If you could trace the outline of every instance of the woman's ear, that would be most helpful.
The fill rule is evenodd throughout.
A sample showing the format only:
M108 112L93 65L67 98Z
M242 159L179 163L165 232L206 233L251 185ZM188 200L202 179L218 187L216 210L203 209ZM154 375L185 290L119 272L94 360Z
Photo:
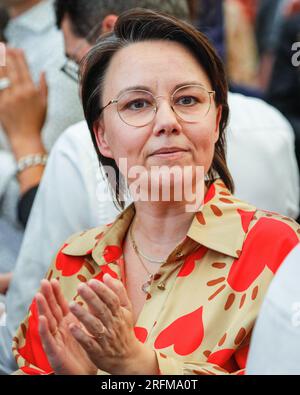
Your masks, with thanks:
M104 127L103 122L102 120L98 120L94 122L93 129L99 150L102 155L108 158L112 158L113 160L113 155L111 150L107 141L106 135Z
M214 142L216 143L218 141L220 132L220 123L222 115L222 107L220 104L217 108L216 119L216 127L214 133Z

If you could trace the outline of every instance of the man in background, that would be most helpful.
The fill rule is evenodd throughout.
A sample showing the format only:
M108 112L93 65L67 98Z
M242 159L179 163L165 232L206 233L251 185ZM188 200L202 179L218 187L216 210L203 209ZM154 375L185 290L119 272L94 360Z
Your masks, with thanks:
M266 95L266 100L272 105L279 109L287 118L293 127L295 135L296 149L296 153L299 170L300 168L300 50L300 0L294 1L295 12L291 10L290 14L286 16L283 22L278 45L274 55L274 65Z

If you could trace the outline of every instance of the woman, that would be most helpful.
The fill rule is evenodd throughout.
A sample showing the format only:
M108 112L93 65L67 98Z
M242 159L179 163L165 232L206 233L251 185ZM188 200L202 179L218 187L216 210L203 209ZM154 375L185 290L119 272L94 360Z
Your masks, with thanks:
M244 371L251 332L267 287L282 260L298 241L299 226L288 218L260 211L232 196L233 183L226 165L224 135L228 114L226 81L222 63L204 36L189 25L171 17L146 10L137 9L123 14L118 20L114 32L103 37L91 51L82 66L82 98L85 114L101 164L121 171L131 188L136 180L125 172L122 164L125 157L129 170L141 169L139 180L156 181L151 172L155 167L167 169L192 169L192 177L185 177L184 181L192 181L193 191L203 180L196 169L205 169L204 205L196 212L187 209L190 199L175 199L176 177L170 179L170 199L164 200L161 194L167 180L166 171L158 185L159 199L137 199L110 225L87 231L68 240L59 252L14 340L13 350L20 369L26 374L158 374L238 374ZM122 180L116 186L115 197L122 207ZM143 192L149 192L149 182L142 185Z

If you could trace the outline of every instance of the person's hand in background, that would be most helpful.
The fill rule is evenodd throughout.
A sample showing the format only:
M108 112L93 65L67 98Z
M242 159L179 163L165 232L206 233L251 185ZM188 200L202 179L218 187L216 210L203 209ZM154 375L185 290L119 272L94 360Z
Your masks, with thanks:
M41 138L41 131L45 123L47 112L48 90L45 73L41 73L39 84L36 86L31 77L29 69L23 51L19 49L7 48L6 55L6 67L0 67L0 79L8 79L9 83L8 87L0 91L0 123L9 141L13 153L17 161L26 156L38 154L47 154ZM38 185L42 176L44 170L44 166L35 166L26 169L19 174L20 192L23 194L32 187Z
M3 274L0 274L0 294L5 294L7 291L9 287L12 277L12 273L7 273Z
M48 91L45 74L41 73L40 81L37 86L33 83L23 50L17 49L7 48L6 57L6 67L0 68L0 78L8 78L10 82L10 86L0 92L0 121L11 144L12 148L17 157L19 151L23 151L22 147L35 144L36 146L41 139L40 134L46 119L47 109L47 101Z

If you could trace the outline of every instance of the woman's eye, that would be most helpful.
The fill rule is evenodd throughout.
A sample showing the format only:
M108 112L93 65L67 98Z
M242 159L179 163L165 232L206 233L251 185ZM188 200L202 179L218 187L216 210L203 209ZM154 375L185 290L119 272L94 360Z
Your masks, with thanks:
M177 100L177 104L184 105L186 106L195 104L197 101L194 97L190 96L186 96L182 97Z
M133 110L139 110L144 109L152 105L146 100L138 99L140 100L135 100L128 103L127 102L126 109Z
M176 100L176 104L182 105L185 106L190 106L195 104L199 102L200 101L196 98L191 96L185 96Z

